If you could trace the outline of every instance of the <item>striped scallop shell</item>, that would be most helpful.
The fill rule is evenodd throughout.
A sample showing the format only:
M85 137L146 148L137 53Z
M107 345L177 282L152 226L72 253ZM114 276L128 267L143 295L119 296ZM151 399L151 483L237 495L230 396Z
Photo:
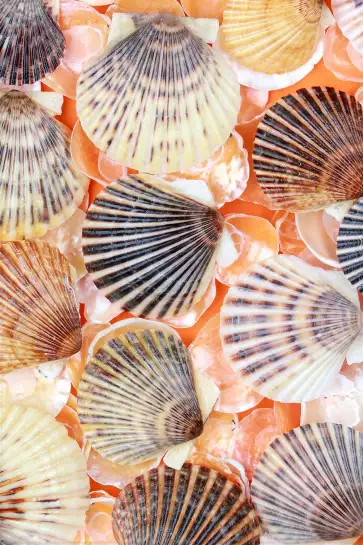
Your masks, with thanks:
M56 248L44 243L35 242L12 242L0 244L0 251L0 373L6 373L15 369L30 366L36 366L41 363L66 358L78 352L81 346L81 334L80 321L71 268L69 263Z
M362 294L363 290L363 199L359 199L347 213L341 223L337 239L337 254L339 262L346 277Z
M89 488L89 481L86 471L86 462L76 441L68 437L66 428L50 416L35 409L16 406L0 407L0 543L6 545L18 545L25 543L35 545L71 545L78 531L83 524L89 504L88 494Z
M360 332L362 322L357 293L345 279L343 273L326 271L312 266L293 256L280 255L251 268L239 278L238 285L230 288L221 310L221 335L224 353L236 373L240 372L247 386L269 398L285 402L303 402L319 397L335 377L342 365L353 342Z
M195 389L190 357L188 351L177 334L170 327L152 322L140 320L124 327L120 321L120 329L113 331L89 360L81 379L78 391L78 413L83 431L93 448L106 458L121 465L137 464L164 454L172 446L187 442L199 436L203 430L203 421Z
M262 456L255 472L252 484L252 497L265 530L279 543L300 543L343 540L360 536L363 532L363 435L357 431L342 425L327 423L301 426L279 437L273 441Z
M223 15L223 24L222 29L225 46L229 54L243 65L255 71L270 74L283 74L296 70L305 64L314 55L321 32L321 20L323 0L280 0L273 2L269 0L228 0Z
M80 173L71 159L69 130L58 122L28 96L18 91L10 91L0 97L0 240L11 240L43 236L48 230L57 228L73 214L82 201L88 186L88 179Z
M363 34L362 30L363 26L363 0L332 0L331 4L336 21L343 34L350 42L356 51L362 55L363 55Z
M263 120L259 123L253 151L254 168L259 182L266 195L276 208L297 211L320 209L337 202L358 199L363 193L363 109L354 97L332 88L315 87L310 89L301 89L294 94L283 97L265 113Z
M127 30L131 26L133 30L123 39L108 47L98 58L93 59L85 68L77 84L77 110L83 129L94 144L111 159L125 166L144 172L154 173L184 171L209 158L227 139L236 123L240 105L239 85L233 70L218 52L213 50L184 23L182 18L161 14L160 15L123 17Z
M95 284L109 301L137 316L159 319L174 317L186 313L201 299L214 275L216 255L223 228L223 218L216 208L205 205L179 193L169 184L149 175L138 175L121 179L111 184L101 193L90 207L83 227L83 252L87 269Z
M135 543L142 545L189 545L193 544L204 545L218 544L229 545L258 545L261 532L257 517L253 508L246 496L245 490L219 473L211 469L185 463L179 472L162 465L138 477L121 491L113 509L113 525L114 535L119 545L131 545Z
M0 0L0 84L21 86L25 84L32 84L41 80L57 68L64 53L66 41L57 23L59 7L59 0Z

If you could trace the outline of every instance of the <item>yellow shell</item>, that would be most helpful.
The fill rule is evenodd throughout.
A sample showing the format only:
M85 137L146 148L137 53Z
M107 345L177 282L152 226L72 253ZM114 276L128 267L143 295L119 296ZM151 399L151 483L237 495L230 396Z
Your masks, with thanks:
M37 241L32 242L12 242L0 244L0 375L21 367L35 366L41 363L66 358L78 352L81 347L81 334L80 321L70 264L57 249Z
M255 71L270 74L282 74L296 70L307 62L312 56L316 48L321 33L320 24L323 4L323 0L228 0L223 15L223 22L222 29L224 46L230 55L243 65Z

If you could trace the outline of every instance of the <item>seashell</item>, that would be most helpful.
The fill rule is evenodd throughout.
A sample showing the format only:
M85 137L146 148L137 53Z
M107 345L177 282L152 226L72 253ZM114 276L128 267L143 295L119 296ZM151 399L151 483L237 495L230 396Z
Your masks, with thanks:
M337 241L337 254L339 262L346 277L359 292L363 293L363 199L359 199L350 209L346 214L340 226Z
M279 256L255 265L241 276L237 286L230 288L221 310L221 336L224 353L233 369L244 377L246 386L271 399L286 402L300 402L318 398L334 379L359 334L362 324L358 294L340 272L323 270L312 266L293 256Z
M301 89L294 94L283 97L267 111L258 128L253 151L254 168L259 182L266 195L271 199L275 208L296 211L312 210L324 208L333 203L357 199L363 194L362 166L363 162L363 109L354 97L332 88L315 87L310 89Z
M223 218L216 208L213 200L200 202L184 194L179 182L168 183L149 175L134 175L112 183L101 192L89 209L83 228L83 250L86 267L96 285L110 302L137 316L159 319L173 317L186 313L201 299L214 275L216 258L223 230Z
M71 158L69 130L54 119L28 96L18 91L11 91L0 97L0 240L10 240L43 236L48 230L57 228L73 214L82 201L88 186L88 180L76 168Z
M363 20L363 4L362 0L332 0L331 6L338 25L343 34L350 42L355 50L363 56L363 36L362 32Z
M59 10L59 0L0 0L0 84L21 86L25 84L32 84L43 79L47 75L52 73L57 68L64 53L66 44L65 39L57 23Z
M182 172L206 160L227 140L236 123L241 101L238 82L232 69L221 55L208 46L193 30L196 24L186 23L183 18L164 14L149 16L124 16L119 19L121 27L118 40L112 39L105 51L86 65L77 85L77 111L83 128L90 140L112 160L127 167L150 173Z
M86 471L86 462L76 441L68 437L66 428L49 415L32 408L6 405L0 409L0 542L9 545L19 545L19 543L31 543L35 545L70 545L84 521L89 504L88 494L89 488L89 481Z
M78 306L75 295L71 268L68 262L56 248L38 241L32 242L9 242L0 245L0 306L1 310L0 321L0 373L7 373L17 368L36 366L42 363L67 358L80 350L82 341Z
M189 543L197 543L201 545L220 543L242 545L258 545L261 532L257 516L251 504L247 498L245 489L215 470L192 464L184 464L179 472L161 465L142 475L122 489L113 509L113 533L119 545L133 545L135 538L142 545L152 543L185 545Z
M224 45L228 53L242 64L252 70L269 74L283 74L296 70L305 64L313 55L317 47L318 42L321 37L321 20L323 5L323 0L289 0L273 2L269 0L228 0L223 15L223 24L222 28Z
M199 436L203 430L203 418L197 395L189 352L175 331L168 326L144 320L128 320L119 323L116 329L111 328L97 342L94 348L90 347L93 353L88 362L78 388L78 413L85 436L95 450L111 461L122 465L137 464L165 454L172 446L188 442Z
M252 497L265 530L279 543L307 543L321 541L337 541L361 536L363 529L363 480L363 435L348 427L337 424L323 423L302 426L282 435L273 441L262 456L255 472L252 484Z

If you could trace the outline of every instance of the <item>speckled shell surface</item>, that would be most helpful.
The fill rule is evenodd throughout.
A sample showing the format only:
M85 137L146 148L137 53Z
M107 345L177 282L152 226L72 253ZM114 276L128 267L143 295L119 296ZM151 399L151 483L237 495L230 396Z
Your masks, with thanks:
M213 544L234 545L259 545L260 530L257 517L242 488L217 472L207 468L185 463L180 471L161 466L139 477L122 490L116 502L113 513L113 528L115 537L119 545L131 545L136 541L142 545L150 544L171 545Z

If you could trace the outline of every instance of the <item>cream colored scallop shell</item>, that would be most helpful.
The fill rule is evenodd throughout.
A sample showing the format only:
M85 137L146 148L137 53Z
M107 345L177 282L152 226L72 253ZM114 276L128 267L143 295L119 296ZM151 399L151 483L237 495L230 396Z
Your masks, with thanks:
M350 42L354 48L359 54L363 55L363 35L362 31L363 25L363 4L362 0L332 0L331 5L337 23L343 34Z

